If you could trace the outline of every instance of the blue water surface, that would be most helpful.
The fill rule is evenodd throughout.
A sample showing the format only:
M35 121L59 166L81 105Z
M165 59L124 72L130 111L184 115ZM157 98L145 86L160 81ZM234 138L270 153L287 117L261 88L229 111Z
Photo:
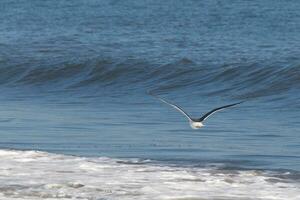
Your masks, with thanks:
M268 169L300 171L300 89L300 2L296 0L286 1L241 1L191 1L168 0L164 1L147 0L143 1L92 0L84 1L23 1L3 0L0 4L0 111L0 148L29 149L83 156L99 156L148 159L182 165L223 165L227 168ZM184 116L171 107L166 105L149 95L148 90L179 105L196 118L215 107L245 100L243 104L216 114L207 120L205 127L199 130L192 130Z

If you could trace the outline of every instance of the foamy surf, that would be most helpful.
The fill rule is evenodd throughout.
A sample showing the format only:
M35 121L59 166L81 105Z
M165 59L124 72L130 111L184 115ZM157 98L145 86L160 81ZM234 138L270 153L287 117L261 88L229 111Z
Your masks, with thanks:
M210 168L184 167L161 165L148 162L128 162L125 160L121 160L102 157L98 158L90 158L61 155L35 151L0 150L0 157L1 161L0 170L0 200L21 199L28 199L32 200L41 199L86 199L90 200L109 199L212 199L224 200L225 199L240 199L293 200L300 199L300 184L297 180L293 180L274 172L270 172L254 170L225 170Z

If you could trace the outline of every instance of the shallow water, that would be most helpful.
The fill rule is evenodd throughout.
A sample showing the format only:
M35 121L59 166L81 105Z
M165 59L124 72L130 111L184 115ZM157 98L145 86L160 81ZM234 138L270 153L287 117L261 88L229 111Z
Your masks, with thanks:
M105 157L97 158L92 158L76 157L30 151L16 151L0 150L0 157L3 163L0 168L1 178L0 194L2 199L15 199L19 198L26 199L91 199L133 199L214 199L222 200L227 199L295 199L299 198L300 183L295 179L291 179L292 175L288 172L277 172L253 170L231 170L221 169L221 166L209 166L200 168L196 166L185 167L172 165L163 165L146 160L131 159L127 160L113 159Z
M55 4L49 0L41 2L37 1L2 1L0 5L0 72L0 111L0 147L3 161L1 175L1 199L81 198L86 199L198 199L299 199L300 144L300 103L300 62L299 55L300 3L296 1L236 1L229 4L224 1L163 1L100 1L93 0L82 2L61 1ZM245 100L243 104L216 114L207 120L205 128L193 131L182 114L147 94L150 91L177 104L197 118L214 107ZM72 165L77 161L83 165L95 162L96 171L82 170ZM95 185L105 182L116 173L127 175L120 179L114 178L99 191ZM73 171L70 176L52 171L56 168ZM38 170L31 184L25 182L34 169ZM55 180L46 179L41 184L46 168ZM85 185L79 188L68 186L69 182ZM101 169L107 161L109 170L102 173ZM133 183L124 189L132 174ZM139 170L151 171L140 174ZM39 150L35 151L18 151L14 150ZM23 157L27 162L19 161Z

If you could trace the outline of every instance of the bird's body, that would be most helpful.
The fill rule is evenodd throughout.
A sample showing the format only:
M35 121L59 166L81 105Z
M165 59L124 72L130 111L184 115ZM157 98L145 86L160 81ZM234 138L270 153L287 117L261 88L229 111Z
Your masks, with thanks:
M198 129L203 127L205 125L201 122L195 122L197 121L190 120L189 123L190 121L190 126L194 129Z
M188 118L190 125L193 129L198 129L203 127L204 125L203 123L208 117L216 112L217 112L226 108L227 108L243 103L241 102L236 103L232 104L231 104L216 108L203 115L201 118L191 118L185 111L175 104L173 104L163 99L152 94L151 95L163 102L171 106L180 112L185 116Z

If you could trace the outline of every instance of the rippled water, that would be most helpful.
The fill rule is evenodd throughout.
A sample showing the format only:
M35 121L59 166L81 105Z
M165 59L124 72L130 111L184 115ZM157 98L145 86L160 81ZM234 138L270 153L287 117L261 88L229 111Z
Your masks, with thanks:
M25 198L29 199L50 198L122 199L185 198L224 199L299 199L300 133L300 90L300 61L299 57L300 3L296 1L237 1L229 3L224 1L100 1L92 0L83 2L59 1L4 1L0 3L0 106L1 112L0 123L0 149L38 150L43 152L3 150L1 154L6 161L1 167L0 181L3 186L0 190L3 199ZM184 116L146 93L150 91L177 104L193 116L197 117L215 107L240 101L246 101L237 107L218 113L209 119L202 130L191 130ZM65 175L51 171L49 175L58 177L54 180L37 181L44 176L43 170L58 167L74 170L65 182ZM104 177L117 173L123 174L128 168L130 172L118 182L109 183L100 191L94 185L107 181ZM86 170L79 178L81 168L75 169L69 165L69 158L71 163L78 161L83 165L95 162L96 171ZM25 180L36 166L37 173L31 186ZM103 162L109 162L109 172L100 172ZM78 191L67 184L83 184ZM134 186L126 183L132 174ZM245 188L250 188L255 193L247 193ZM173 186L180 183L182 190ZM58 155L63 161L54 161ZM149 168L151 172L138 173ZM139 160L133 166L131 160ZM287 188L285 195L281 188ZM18 157L10 158L11 153ZM26 162L19 161L23 156ZM256 188L262 188L260 194ZM92 181L87 183L80 179ZM112 191L110 195L104 191Z

